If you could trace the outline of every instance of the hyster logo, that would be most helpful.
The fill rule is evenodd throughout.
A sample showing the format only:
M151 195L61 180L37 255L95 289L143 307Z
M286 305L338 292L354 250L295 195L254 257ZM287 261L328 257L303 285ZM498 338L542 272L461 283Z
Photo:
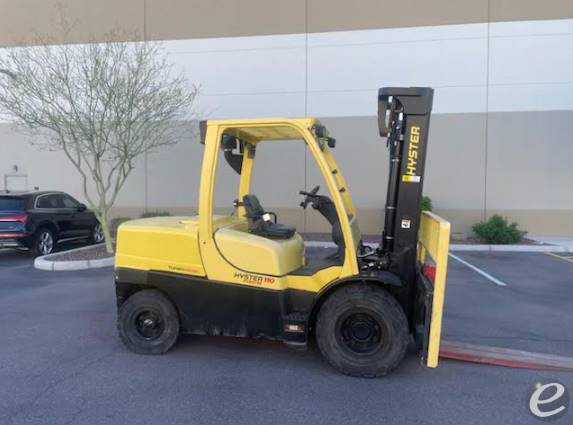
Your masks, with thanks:
M409 142L406 172L401 179L405 182L420 182L420 176L416 175L418 158L420 137L420 127L416 126L411 127Z
M408 152L408 162L406 174L408 175L415 176L416 174L416 170L418 155L419 144L420 128L421 127L413 126L412 125L410 135L410 142Z
M235 278L240 280L245 283L255 284L259 285L266 284L273 284L275 281L275 279L270 277L251 274L245 273L236 272L234 275Z

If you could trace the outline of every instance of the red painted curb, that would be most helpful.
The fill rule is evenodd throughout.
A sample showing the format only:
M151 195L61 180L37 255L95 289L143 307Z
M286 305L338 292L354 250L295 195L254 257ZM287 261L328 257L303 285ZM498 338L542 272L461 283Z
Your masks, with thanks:
M564 371L573 372L573 358L560 356L509 349L497 347L486 346L448 341L442 341L441 345L440 354L441 358L507 367L518 368L554 371Z

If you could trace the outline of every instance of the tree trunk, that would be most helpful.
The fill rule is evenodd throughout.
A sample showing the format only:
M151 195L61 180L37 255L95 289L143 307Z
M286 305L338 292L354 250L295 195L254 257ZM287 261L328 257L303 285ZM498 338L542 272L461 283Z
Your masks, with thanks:
M106 249L108 253L112 254L114 253L112 237L111 235L108 217L108 210L98 211L96 215L102 227Z

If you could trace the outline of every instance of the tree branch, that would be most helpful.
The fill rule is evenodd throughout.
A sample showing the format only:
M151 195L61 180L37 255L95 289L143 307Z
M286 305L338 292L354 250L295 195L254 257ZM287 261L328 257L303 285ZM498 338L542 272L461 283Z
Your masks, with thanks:
M175 72L161 43L151 42L124 43L118 42L69 45L53 45L49 39L35 47L8 49L0 59L0 113L11 120L22 130L34 136L34 144L42 149L63 151L78 173L85 198L98 217L106 217L134 168L137 158L165 146L177 143L183 123L192 118L191 109L198 91L197 87L189 84L184 77ZM112 41L121 38L116 32L108 36Z

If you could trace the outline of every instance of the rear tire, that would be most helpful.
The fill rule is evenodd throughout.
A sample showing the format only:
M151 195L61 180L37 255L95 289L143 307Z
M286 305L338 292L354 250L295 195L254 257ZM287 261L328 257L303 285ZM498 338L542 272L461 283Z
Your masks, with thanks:
M387 374L397 367L405 356L410 338L408 330L408 321L401 306L393 296L384 289L373 285L353 284L339 289L329 296L320 309L317 320L316 337L319 348L322 354L331 365L343 374L360 377L379 377Z
M33 257L48 255L55 251L56 241L53 233L50 229L46 228L41 228L37 230L37 231L32 242L31 249Z
M180 323L176 309L169 299L158 290L142 290L129 297L119 309L118 320L118 331L122 341L131 351L141 354L155 355L164 353L171 349L176 342L179 335Z

